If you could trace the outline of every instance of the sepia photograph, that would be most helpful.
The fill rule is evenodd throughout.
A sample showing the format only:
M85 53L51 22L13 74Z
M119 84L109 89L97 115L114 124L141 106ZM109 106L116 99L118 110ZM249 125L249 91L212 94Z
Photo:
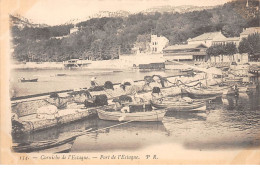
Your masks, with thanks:
M169 164L223 164L227 165L240 164L260 164L260 19L259 0L82 0L12 0L1 2L1 116L1 164L123 164L148 165Z

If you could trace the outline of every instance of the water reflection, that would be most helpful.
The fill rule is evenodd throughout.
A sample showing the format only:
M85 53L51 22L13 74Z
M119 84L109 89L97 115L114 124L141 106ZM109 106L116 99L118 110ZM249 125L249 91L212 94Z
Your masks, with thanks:
M170 119L168 118L173 118L181 120L195 120L206 121L207 114L206 113L206 112L180 112L168 111L170 112L166 112L165 118ZM164 120L165 122L165 119Z
M260 108L259 97L259 93L260 92L256 91L253 93L240 93L238 97L232 96L226 96L225 99L226 99L224 105L227 109L228 110L245 111L252 111L259 110Z
M147 122L149 123L141 122L132 122L125 124L115 127L114 127L102 132L99 131L92 134L87 135L79 137L75 142L72 148L72 152L81 153L79 152L106 151L130 150L136 150L154 144L162 143L165 138L168 135L164 126L161 122ZM100 125L99 129L105 127L109 125L115 125L120 122L109 121L105 121L99 120L98 123Z

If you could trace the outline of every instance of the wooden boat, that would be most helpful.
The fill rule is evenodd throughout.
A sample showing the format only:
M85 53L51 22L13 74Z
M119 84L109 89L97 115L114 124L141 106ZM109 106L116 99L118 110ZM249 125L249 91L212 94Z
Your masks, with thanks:
M69 152L72 146L74 141L76 138L76 136L73 136L73 137L62 139L53 140L49 141L45 141L29 143L24 143L18 144L12 147L12 148L14 151L15 152L21 153L40 152L60 153Z
M166 109L168 111L191 111L202 110L206 110L206 105L204 101L194 101L190 102L184 101L176 101L176 99L168 98L159 103L154 101L152 101L152 106L158 109Z
M243 78L237 77L239 78L231 78L227 77L226 79L225 77L225 82L242 82Z
M115 73L120 72L124 72L120 70L115 70L112 72L117 72Z
M56 76L66 76L68 74L59 73L61 74L56 74Z
M67 143L59 146L46 149L38 151L36 152L39 153L68 153L70 152L73 145L74 141Z
M62 62L64 63L63 64L65 68L81 68L86 67L91 64L91 61L89 60L75 59L71 59L67 61Z
M190 98L197 98L199 99L204 98L208 98L220 96L223 94L223 90L218 90L210 89L212 90L207 89L203 89L187 88L186 89L182 88L181 90L183 94L187 94Z
M82 135L83 135L87 134L91 132L92 128L90 128L85 130L76 132L61 138L51 140L31 142L21 143L14 143L12 147L12 148L15 152L24 153L24 152L28 153L32 152L43 153L66 153L70 152L72 146L76 138Z
M125 113L123 113L120 111L99 110L98 111L98 115L100 119L104 120L121 121L132 121L145 122L158 121L162 121L165 114L165 110L163 109L159 110L156 110L144 112Z
M246 86L239 86L239 88L238 86L239 92L244 93L248 91L248 87Z
M190 68L186 68L188 69L181 69L180 72L192 72L194 70Z
M21 82L37 82L38 80L38 78L34 78L36 79L20 79Z

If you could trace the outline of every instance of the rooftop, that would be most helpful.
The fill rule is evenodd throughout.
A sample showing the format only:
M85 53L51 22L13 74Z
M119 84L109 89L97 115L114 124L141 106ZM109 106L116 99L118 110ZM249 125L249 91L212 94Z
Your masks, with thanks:
M213 41L239 41L240 39L240 37L230 37L228 38L220 38Z
M180 50L187 49L191 49L202 48L200 47L204 48L208 48L204 45L202 44L187 44L183 45L176 45L168 46L167 48L163 49L163 51L166 50Z
M194 41L207 40L211 40L215 37L219 35L221 32L208 32L210 33L205 33L196 37L192 38L193 39L188 39L188 41Z
M158 39L162 39L169 40L167 38L163 36L151 35L151 38L154 39L154 38Z

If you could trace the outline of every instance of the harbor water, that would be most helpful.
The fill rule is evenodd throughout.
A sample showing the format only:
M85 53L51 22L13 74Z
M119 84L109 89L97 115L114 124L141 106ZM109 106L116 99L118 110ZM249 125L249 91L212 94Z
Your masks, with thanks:
M13 142L34 142L58 139L67 136L72 135L73 133L91 129L91 133L77 137L72 146L71 151L77 153L98 152L128 150L134 151L154 145L163 144L177 144L188 150L202 150L206 151L217 150L232 150L248 148L259 148L260 144L260 100L259 91L252 93L240 93L238 97L231 96L227 96L208 101L206 101L207 105L207 110L198 112L167 112L162 122L142 122L144 123L132 122L127 123L114 127L110 127L121 122L101 120L96 116L79 121L28 134L21 136L14 137ZM128 78L135 80L143 79L144 76L156 74L164 76L174 75L179 73L175 71L161 71L141 72L137 70L118 71L112 70L13 70L12 77L10 80L11 86L16 96L21 96L40 93L84 87L90 86L90 78L94 76L97 77L97 82L102 85L105 81L120 82ZM17 82L20 77L30 78L35 77L39 78L38 82L25 83Z
M90 86L90 81L92 77L96 77L96 82L103 86L105 81L110 81L114 83L119 83L126 79L139 80L143 79L147 75L155 75L153 74L164 76L169 76L179 74L177 71L164 71L144 72L140 72L137 70L123 70L101 69L79 69L75 70L55 69L50 70L24 69L17 69L12 71L10 81L10 90L13 91L13 96L19 97L20 96L50 92L64 90L80 88L85 88ZM29 79L38 78L38 82L21 82L18 80L22 78Z

